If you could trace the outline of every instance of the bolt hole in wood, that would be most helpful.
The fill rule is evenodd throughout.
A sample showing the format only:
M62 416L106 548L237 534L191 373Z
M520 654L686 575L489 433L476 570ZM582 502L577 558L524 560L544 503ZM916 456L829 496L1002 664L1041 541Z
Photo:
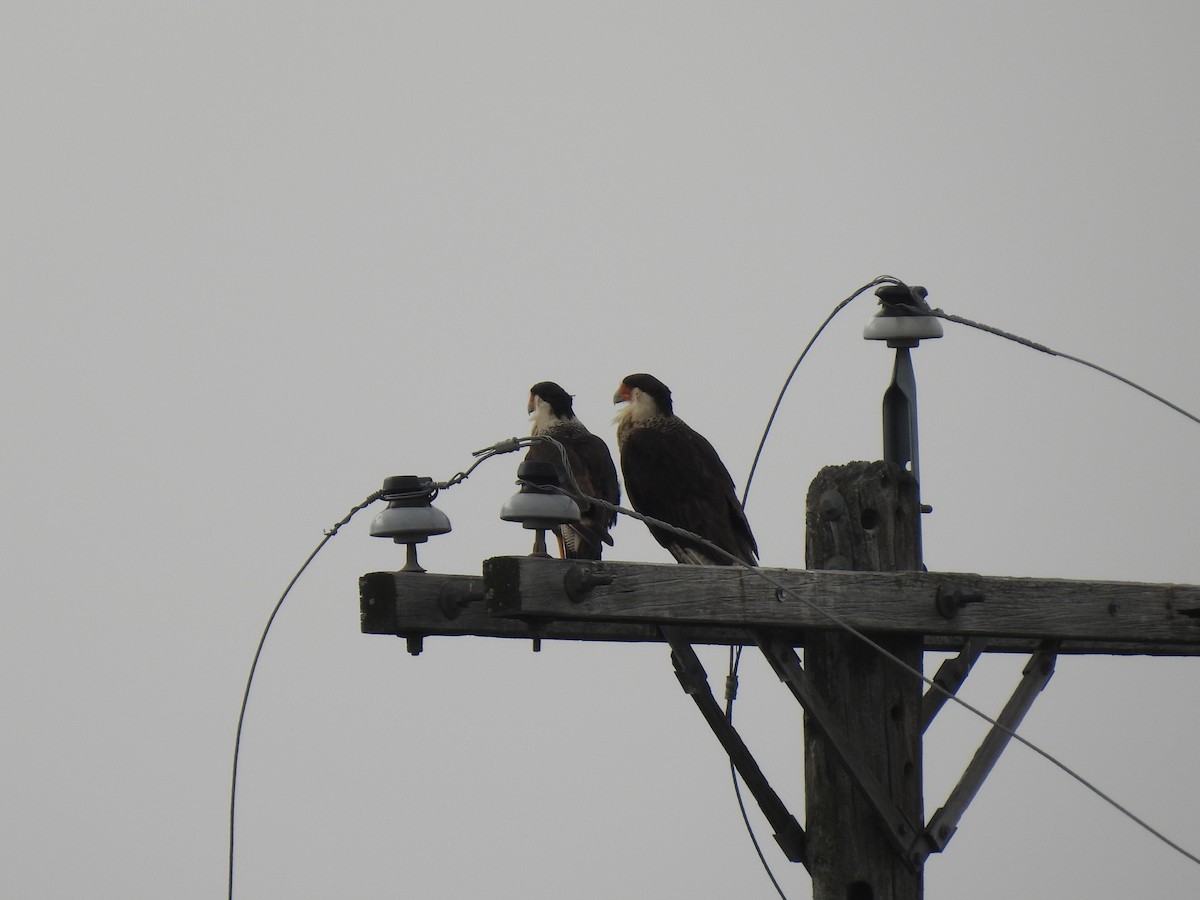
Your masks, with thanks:
M873 900L874 896L873 890L867 882L857 881L847 885L846 894L846 900Z
M878 527L880 518L878 511L871 508L865 508L861 514L861 523L863 528L869 532L874 530Z

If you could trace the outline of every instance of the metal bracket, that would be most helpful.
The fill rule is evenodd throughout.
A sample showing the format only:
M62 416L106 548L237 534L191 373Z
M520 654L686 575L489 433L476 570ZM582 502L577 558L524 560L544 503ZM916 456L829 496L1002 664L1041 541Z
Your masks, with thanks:
M997 761L1039 693L1043 690L1053 673L1060 641L1048 640L1042 642L1023 671L1023 676L1000 715L984 739L968 767L945 803L929 820L926 830L929 852L942 852L956 830L959 821Z
M919 482L919 459L917 439L916 384L909 348L909 346L897 345L892 380L884 395L883 410L884 460L895 462L908 469Z
M862 765L854 747L830 712L823 699L810 683L794 649L784 641L764 633L754 633L755 640L780 678L787 683L796 698L829 742L830 747L862 794L876 811L885 834L904 863L915 870L928 853L925 836L920 826L910 821L892 800L890 794L876 776Z
M683 639L677 629L671 626L660 626L660 630L670 646L676 674L685 692L692 697L703 716L729 756L731 763L755 799L774 831L774 837L789 861L802 863L807 867L806 835L803 828L773 790L744 742L720 706L709 686L707 673L690 643Z

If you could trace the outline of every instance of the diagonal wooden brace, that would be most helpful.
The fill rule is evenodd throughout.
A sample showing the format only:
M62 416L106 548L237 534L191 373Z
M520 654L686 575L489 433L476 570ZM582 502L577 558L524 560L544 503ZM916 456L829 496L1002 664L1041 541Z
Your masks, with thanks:
M786 807L772 788L740 736L721 708L710 688L706 672L692 646L681 635L678 629L662 625L661 630L671 649L677 676L686 693L692 697L698 708L729 756L731 762L755 799L774 831L775 839L790 861L803 863L807 868L806 837L803 828Z
M942 852L957 829L958 823L1030 708L1053 674L1059 642L1054 640L1043 641L1023 671L1023 676L997 720L984 739L960 780L944 804L929 821L926 832L930 852Z
M925 837L919 824L910 821L893 801L890 794L879 779L861 763L856 750L832 715L825 701L810 683L795 651L787 642L763 632L753 632L755 640L780 678L787 684L810 718L825 736L833 752L843 765L853 781L876 812L884 833L904 863L913 868L930 852L925 846Z
M988 642L986 638L972 637L967 640L958 655L945 661L939 668L933 679L940 689L931 688L925 694L922 701L922 732L926 731L941 708L961 687L974 664L986 648Z

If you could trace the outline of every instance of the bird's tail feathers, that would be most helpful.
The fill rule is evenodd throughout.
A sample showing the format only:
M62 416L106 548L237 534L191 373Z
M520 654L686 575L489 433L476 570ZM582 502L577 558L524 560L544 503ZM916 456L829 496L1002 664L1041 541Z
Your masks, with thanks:
M575 524L567 526L563 526L561 534L564 547L564 558L600 560L603 550L602 543L613 547L613 541L607 531L599 531L582 524Z

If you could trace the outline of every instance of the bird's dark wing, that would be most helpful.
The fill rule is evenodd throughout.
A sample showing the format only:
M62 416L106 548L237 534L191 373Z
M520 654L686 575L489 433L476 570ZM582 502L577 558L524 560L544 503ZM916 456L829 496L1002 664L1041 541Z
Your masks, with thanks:
M621 496L616 467L607 444L603 439L588 432L575 446L587 483L585 487L583 479L578 482L583 493L614 505L619 505ZM609 510L598 511L596 515L596 521L604 523L608 529L616 524L618 514Z
M614 504L619 504L620 494L615 466L606 443L581 425L555 427L548 434L563 445L572 474L581 493ZM587 502L581 504L581 516L579 527L566 526L558 531L564 545L564 555L568 558L601 559L602 543L613 544L608 530L615 524L617 514L607 509ZM556 446L547 441L532 444L525 458L561 463L563 457Z
M622 445L621 466L628 498L636 510L697 534L746 562L755 563L757 548L747 520L737 499L732 479L713 447L703 436L676 419L660 427L650 425L631 429ZM729 560L701 544L655 526L649 526L653 536L681 562L730 564Z

